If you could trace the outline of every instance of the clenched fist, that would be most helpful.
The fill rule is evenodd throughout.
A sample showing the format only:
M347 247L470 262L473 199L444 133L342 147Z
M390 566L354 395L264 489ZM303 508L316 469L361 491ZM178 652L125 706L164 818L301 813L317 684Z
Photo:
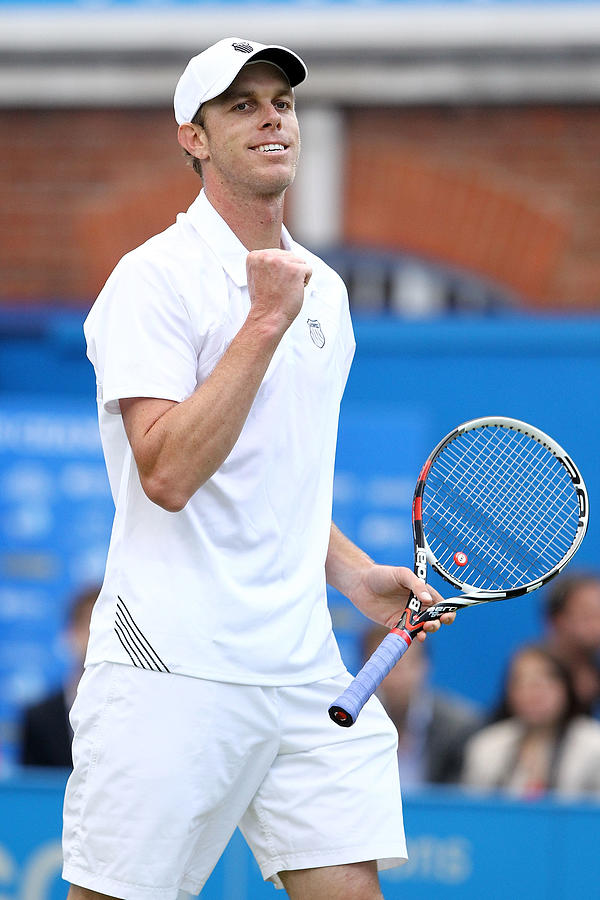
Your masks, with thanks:
M252 317L270 327L283 333L298 315L302 306L305 286L309 283L312 271L305 261L289 251L278 249L253 250L248 254L246 264Z

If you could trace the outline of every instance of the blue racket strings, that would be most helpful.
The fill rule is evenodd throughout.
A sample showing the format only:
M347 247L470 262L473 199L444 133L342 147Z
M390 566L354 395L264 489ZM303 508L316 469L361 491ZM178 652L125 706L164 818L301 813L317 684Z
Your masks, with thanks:
M491 425L466 431L449 443L434 460L428 475L423 494L423 525L427 542L436 564L451 581L483 591L504 591L517 589L544 578L559 565L571 547L576 535L579 519L579 501L570 475L558 458L545 446L530 435L505 426Z

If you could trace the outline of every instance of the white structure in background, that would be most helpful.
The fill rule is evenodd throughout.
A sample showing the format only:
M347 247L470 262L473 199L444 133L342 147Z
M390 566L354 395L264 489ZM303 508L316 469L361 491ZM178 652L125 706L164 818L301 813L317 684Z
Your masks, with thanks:
M423 318L443 312L446 306L446 295L445 286L440 277L431 269L411 263L406 263L397 267L392 280L391 301L391 311L408 318Z
M365 2L349 0L342 5L300 0L274 4L232 3L126 0L118 4L96 0L73 0L72 5L29 5L28 0L0 8L0 107L13 108L120 106L134 108L171 105L174 86L189 57L229 34L290 46L306 60L311 74L299 93L304 145L302 162L294 190L289 223L299 241L323 251L341 242L345 134L344 107L567 102L596 103L600 100L600 0L515 3L511 0L448 0L430 5L419 2ZM401 267L394 271L368 259L351 273L353 302L359 307L378 309L384 296L387 308L411 317L435 313L441 304L439 278L424 267ZM463 285L456 292L456 306L463 308L482 306L482 290Z
M309 247L322 248L339 244L342 238L342 214L344 159L344 119L342 111L334 106L315 105L304 108L300 103L299 118L302 142L301 159L293 189L290 226L296 240Z
M84 0L40 6L20 0L0 8L0 105L7 107L50 105L159 105L170 102L174 85L189 57L229 33L291 47L304 57L312 73L302 92L306 101L353 105L404 105L414 103L565 101L593 102L600 99L600 0L515 3L510 0L449 0L430 5L418 1L371 3L349 0L343 5L291 0L287 3L189 3L176 0L118 3Z

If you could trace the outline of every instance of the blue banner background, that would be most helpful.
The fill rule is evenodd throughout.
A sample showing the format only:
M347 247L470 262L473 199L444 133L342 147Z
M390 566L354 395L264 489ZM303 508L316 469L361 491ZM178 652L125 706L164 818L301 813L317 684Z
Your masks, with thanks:
M486 414L509 415L533 423L555 437L577 461L587 483L591 501L590 529L573 566L599 568L600 533L594 505L600 493L598 391L600 384L600 319L507 318L480 320L435 320L425 323L356 321L357 353L342 406L335 480L334 517L340 527L378 561L412 565L411 502L415 479L426 456L438 440L462 420ZM0 741L5 761L15 760L19 708L59 682L73 664L61 633L73 591L102 577L113 511L97 430L93 375L84 353L80 317L51 317L29 328L29 336L4 342L0 356L0 695ZM430 640L434 682L487 708L495 702L508 656L515 646L542 634L544 591L528 597L462 612L455 625ZM361 662L358 638L367 623L347 600L331 590L330 601L335 630L348 668L356 672ZM449 596L450 587L433 578L436 585Z
M600 895L600 855L591 851L600 822L600 805L554 804L550 801L525 804L497 798L466 797L452 792L432 790L405 796L404 811L410 859L405 866L381 874L382 888L386 900L477 900L503 900L507 897L526 897L530 900L573 900L578 897L593 900ZM67 887L60 877L61 861L60 834L64 776L41 776L0 781L0 895L3 900L65 900ZM263 882L257 866L239 832L236 832L202 893L203 900L276 900L273 885Z

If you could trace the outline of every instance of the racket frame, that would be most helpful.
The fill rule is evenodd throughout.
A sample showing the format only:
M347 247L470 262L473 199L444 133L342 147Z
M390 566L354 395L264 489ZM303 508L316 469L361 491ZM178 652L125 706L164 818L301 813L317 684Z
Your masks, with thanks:
M412 523L415 553L414 572L422 581L426 581L428 563L446 581L464 592L461 596L446 598L421 611L421 601L411 593L403 615L348 688L329 708L330 717L338 726L349 727L355 722L361 708L391 669L401 658L426 622L439 619L441 615L481 603L513 598L532 592L548 582L564 569L579 547L586 533L589 520L589 501L584 481L576 465L557 442L539 429L515 418L496 416L476 418L461 424L441 440L431 453L421 470L415 488L412 507ZM531 437L551 452L566 470L576 491L579 507L579 519L574 539L562 558L542 577L520 586L505 590L481 590L457 579L440 564L427 544L422 517L423 497L428 474L435 460L450 443L465 432L486 427L506 427Z
M453 605L456 609L480 603L517 597L536 590L560 573L576 553L586 533L589 521L589 501L586 487L580 472L570 457L556 441L539 429L520 420L508 417L496 416L473 419L461 424L440 441L429 456L420 473L414 492L412 511L412 522L415 551L415 572L422 580L426 580L427 563L446 581L463 592L460 597L449 598L444 602L429 608L432 612L437 612L436 619L442 606L449 612L448 605ZM535 440L551 452L567 472L575 489L579 506L579 518L575 536L569 548L560 560L543 577L511 589L501 590L480 590L457 578L440 564L432 552L425 537L422 516L422 505L427 476L432 465L446 447L463 433L485 427L504 427L524 434Z

